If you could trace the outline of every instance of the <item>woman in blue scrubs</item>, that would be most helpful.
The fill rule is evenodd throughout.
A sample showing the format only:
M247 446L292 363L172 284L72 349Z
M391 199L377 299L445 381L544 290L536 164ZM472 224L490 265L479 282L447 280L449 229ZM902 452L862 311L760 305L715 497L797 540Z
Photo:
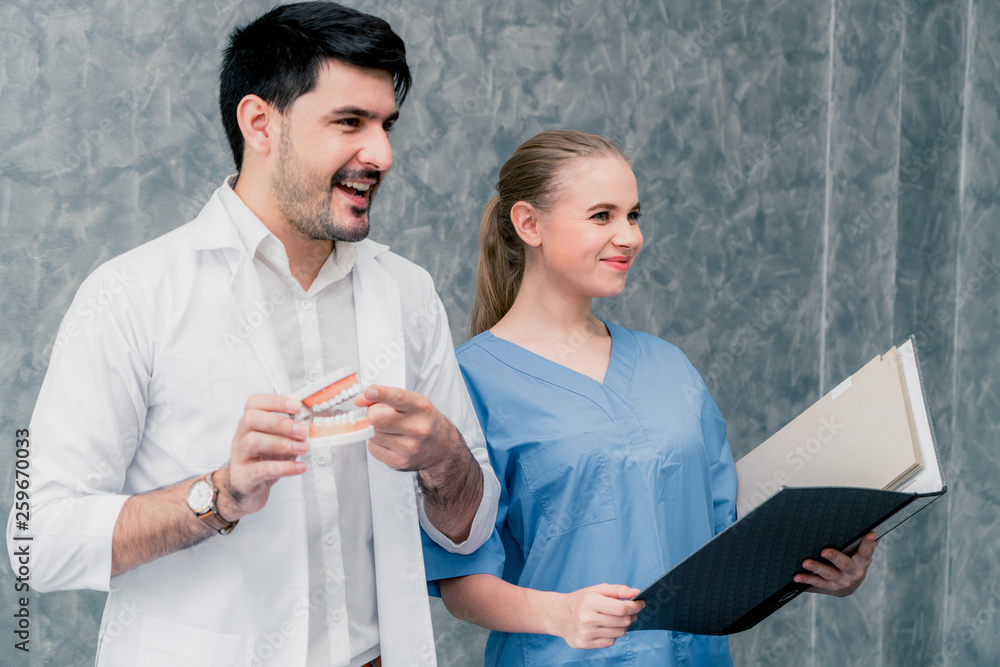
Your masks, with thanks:
M452 554L428 543L424 556L428 580L437 583L446 606L456 616L492 630L486 650L486 665L731 665L727 638L658 631L624 632L644 603L628 600L735 520L736 474L723 420L701 377L678 348L656 337L603 322L591 313L591 299L618 295L642 246L636 179L619 147L598 136L576 132L543 132L519 147L499 172L498 192L483 211L481 253L471 339L455 351L490 449L491 461L503 485L494 538L469 557ZM828 552L836 568L807 560L804 566L814 574L796 576L819 591L845 596L863 580L875 543L870 535L854 558Z

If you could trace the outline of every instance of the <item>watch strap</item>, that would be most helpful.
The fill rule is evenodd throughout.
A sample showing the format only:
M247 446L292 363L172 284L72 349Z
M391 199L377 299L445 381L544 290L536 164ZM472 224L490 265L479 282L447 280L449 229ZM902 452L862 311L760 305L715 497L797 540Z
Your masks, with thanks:
M199 479L205 480L212 489L212 498L209 509L200 514L196 514L199 520L220 534L226 535L232 531L240 520L232 521L227 521L219 515L216 503L218 497L219 491L212 480L212 473L209 473Z

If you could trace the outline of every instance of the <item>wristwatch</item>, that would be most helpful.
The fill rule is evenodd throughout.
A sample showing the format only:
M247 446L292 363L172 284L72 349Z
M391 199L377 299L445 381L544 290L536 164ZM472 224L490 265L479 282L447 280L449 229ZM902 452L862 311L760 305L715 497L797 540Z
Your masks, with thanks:
M197 518L217 532L224 535L232 532L238 521L227 521L220 516L216 504L219 491L212 481L212 472L192 482L187 494L187 504Z

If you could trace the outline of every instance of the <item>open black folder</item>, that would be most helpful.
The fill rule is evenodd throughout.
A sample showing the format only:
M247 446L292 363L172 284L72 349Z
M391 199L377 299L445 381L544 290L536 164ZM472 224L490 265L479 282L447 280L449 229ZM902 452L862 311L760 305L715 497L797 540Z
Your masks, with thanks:
M941 471L912 336L906 343L877 357L737 463L739 483L738 520L636 596L647 604L628 631L663 629L706 635L726 635L751 628L809 587L792 581L806 557L817 559L823 548L832 547L848 553L868 531L884 535L947 491Z

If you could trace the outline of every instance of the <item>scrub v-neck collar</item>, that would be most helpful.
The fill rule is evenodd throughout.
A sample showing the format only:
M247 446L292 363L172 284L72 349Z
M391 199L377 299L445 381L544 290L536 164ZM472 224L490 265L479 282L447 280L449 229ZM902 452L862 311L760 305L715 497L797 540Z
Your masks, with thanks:
M599 382L591 377L528 350L514 343L496 336L487 330L482 335L480 342L489 352L508 365L522 372L542 380L585 395L603 394L607 389L621 397L627 396L636 361L637 352L633 335L627 329L602 320L609 332L612 344L610 358L603 383Z

